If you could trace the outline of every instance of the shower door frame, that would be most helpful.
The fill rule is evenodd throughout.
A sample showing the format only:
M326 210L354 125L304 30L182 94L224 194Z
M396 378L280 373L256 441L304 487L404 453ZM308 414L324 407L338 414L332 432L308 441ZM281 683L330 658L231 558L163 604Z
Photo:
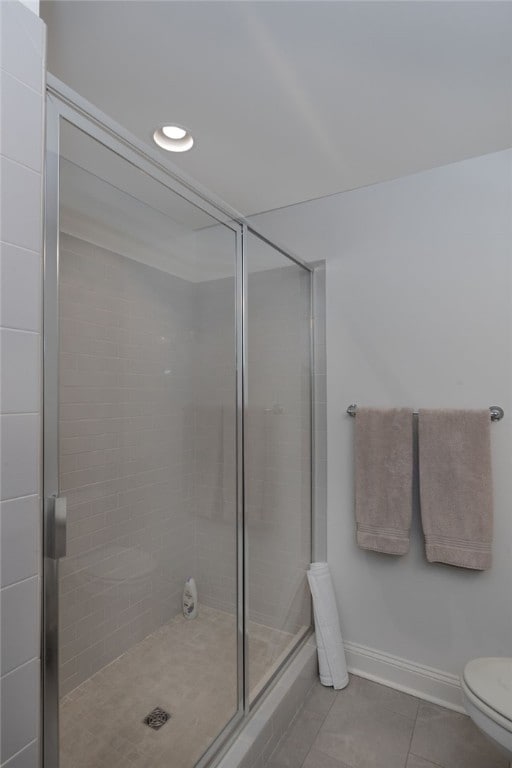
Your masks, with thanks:
M43 369L43 497L42 524L43 534L41 652L41 704L42 768L59 768L59 705L58 558L53 551L56 539L54 500L59 494L59 318L59 178L61 121L65 120L165 187L231 230L235 236L235 319L236 375L236 442L237 640L237 710L196 764L195 768L203 768L226 750L243 725L248 714L306 641L313 629L299 639L287 657L274 672L257 698L249 703L248 675L247 596L247 533L244 516L244 422L247 399L247 288L246 255L248 233L258 238L289 260L310 273L310 296L311 318L310 328L311 458L311 534L312 559L317 547L315 540L314 509L315 464L314 455L314 267L298 258L263 235L239 213L201 188L184 174L164 164L159 154L141 142L56 78L48 74L47 83L47 106L44 214L43 328L44 338Z

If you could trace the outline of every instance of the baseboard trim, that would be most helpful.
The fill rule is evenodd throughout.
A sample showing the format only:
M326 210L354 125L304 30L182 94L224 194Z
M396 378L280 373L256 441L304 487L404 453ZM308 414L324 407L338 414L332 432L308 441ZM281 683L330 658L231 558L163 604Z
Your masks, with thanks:
M459 679L456 675L423 665L365 646L351 642L345 642L345 648L348 671L364 678L380 683L458 712L465 712L462 702L462 693Z

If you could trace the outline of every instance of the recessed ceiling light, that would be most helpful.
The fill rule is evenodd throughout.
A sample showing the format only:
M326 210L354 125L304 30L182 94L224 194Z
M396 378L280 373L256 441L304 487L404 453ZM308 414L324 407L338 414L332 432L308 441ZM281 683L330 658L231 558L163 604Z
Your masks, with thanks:
M172 139L178 140L184 138L188 132L186 130L177 126L163 126L162 131L165 136Z
M185 129L174 125L166 125L154 131L153 138L158 146L168 151L181 152L188 151L194 145L194 140L190 133Z

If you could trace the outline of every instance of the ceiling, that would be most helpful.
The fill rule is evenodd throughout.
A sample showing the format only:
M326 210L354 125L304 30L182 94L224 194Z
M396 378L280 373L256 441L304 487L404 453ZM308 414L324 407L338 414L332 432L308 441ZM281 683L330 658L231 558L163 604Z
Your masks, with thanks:
M173 122L188 127L197 142L189 153L161 156L246 215L286 206L510 147L512 143L512 2L344 2L302 1L274 2L160 1L49 0L41 3L41 14L48 25L48 70L148 144L156 126Z
M60 231L191 282L202 282L226 278L235 279L236 234L234 230L213 218L82 131L64 120L61 127L59 177L59 227ZM249 273L288 266L286 260L276 251L254 237L250 237L247 266Z

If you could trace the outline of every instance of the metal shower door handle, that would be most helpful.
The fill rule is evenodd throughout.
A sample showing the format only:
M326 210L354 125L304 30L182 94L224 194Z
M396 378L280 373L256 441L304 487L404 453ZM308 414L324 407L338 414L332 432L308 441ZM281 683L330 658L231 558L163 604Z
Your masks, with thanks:
M47 498L46 502L47 506L46 525L46 556L51 559L57 560L66 556L67 526L67 501L66 497L60 496L52 496Z

